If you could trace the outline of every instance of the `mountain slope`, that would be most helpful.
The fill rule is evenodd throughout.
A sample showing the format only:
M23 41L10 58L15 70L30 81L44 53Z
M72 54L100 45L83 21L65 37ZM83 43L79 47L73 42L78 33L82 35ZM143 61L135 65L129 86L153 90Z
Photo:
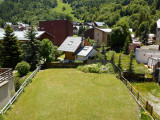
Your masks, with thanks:
M74 18L74 14L72 14L73 11L71 6L69 6L71 5L67 3L63 3L62 0L57 0L57 6L50 11L53 12L57 12L62 13L68 15L72 17L73 21L81 21L79 20L75 17Z

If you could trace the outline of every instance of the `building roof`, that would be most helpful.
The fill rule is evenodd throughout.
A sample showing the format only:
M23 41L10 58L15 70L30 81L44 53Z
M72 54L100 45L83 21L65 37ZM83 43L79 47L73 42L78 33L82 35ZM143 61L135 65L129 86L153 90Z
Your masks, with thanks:
M147 46L141 46L141 50L142 49L155 50L159 51L157 50L159 50L159 45L149 45Z
M24 41L28 40L29 40L29 39L25 37L25 35L26 31L15 31L14 33L16 37L17 35L17 39L20 40L26 40ZM45 33L45 31L37 31L36 34L37 32L36 37L40 37L41 35ZM4 37L5 32L3 31L2 33L0 30L0 39L1 41Z
M0 28L0 32L4 32L4 29L2 28Z
M102 26L106 24L103 22L95 22L97 26Z
M87 56L93 49L93 47L91 46L86 46L84 47L79 49L77 53L76 54L76 55L81 56Z
M72 36L68 37L67 36L66 40L62 43L58 49L60 51L71 52L75 52L80 45L82 41L82 38L80 37L70 37Z
M107 29L109 28L105 29L101 29L96 27L96 29L98 29L106 33L111 33L112 29Z
M158 20L157 20L156 24L157 22L157 28L160 28L160 19Z

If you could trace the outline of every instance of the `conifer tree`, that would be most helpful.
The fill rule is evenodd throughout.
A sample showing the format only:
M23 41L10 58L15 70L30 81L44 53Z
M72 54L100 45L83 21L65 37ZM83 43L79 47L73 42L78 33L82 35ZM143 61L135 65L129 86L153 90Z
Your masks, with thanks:
M121 55L120 53L118 62L118 66L122 71L121 59Z
M113 50L111 57L111 60L114 64L115 62L115 52Z
M125 54L129 54L129 46L131 42L130 41L130 36L127 36L127 38L125 42L125 44L123 48L123 53Z
M24 47L25 55L25 60L30 64L31 68L31 70L34 70L36 67L40 62L41 56L40 57L40 52L41 44L39 40L37 40L36 35L37 34L35 29L33 28L35 27L31 27L31 30L28 30L26 33L26 38L30 39L29 40L29 42L22 47Z
M130 73L134 71L133 68L133 52L131 50L129 57L129 65L128 72L130 72Z
M20 42L18 41L16 36L15 36L13 28L11 26L7 25L5 30L5 34L3 35L5 35L0 46L1 46L0 55L0 63L1 67L9 68L13 68L14 69L17 63L21 61L22 57L22 50L20 46Z

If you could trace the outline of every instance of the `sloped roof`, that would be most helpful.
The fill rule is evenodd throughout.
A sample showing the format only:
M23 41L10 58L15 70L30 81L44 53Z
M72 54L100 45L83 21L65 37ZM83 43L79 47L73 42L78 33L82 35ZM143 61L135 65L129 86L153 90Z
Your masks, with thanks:
M95 22L97 26L102 26L106 24L103 22Z
M20 40L29 40L29 39L25 37L25 35L26 31L15 31L14 33L16 37L17 35L17 39ZM45 33L45 31L37 31L36 34L37 32L36 37L38 37ZM1 32L0 30L0 39L1 41L4 37L5 32L3 31Z
M77 53L75 53L79 56L87 56L93 49L93 47L91 46L86 46L84 47L79 49Z
M96 29L98 29L102 31L107 33L111 33L112 29L107 29L109 28L105 29L101 29L96 27Z
M82 38L80 37L70 37L72 36L66 38L66 39L61 45L58 49L60 51L71 52L75 52L80 45L82 41Z

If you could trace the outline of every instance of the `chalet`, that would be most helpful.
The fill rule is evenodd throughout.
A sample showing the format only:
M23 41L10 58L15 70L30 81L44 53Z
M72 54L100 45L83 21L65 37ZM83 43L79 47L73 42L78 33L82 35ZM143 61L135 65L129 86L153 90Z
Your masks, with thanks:
M101 47L102 44L106 44L104 45L109 46L110 42L110 37L111 29L105 29L95 28L94 31L94 39L96 42L97 47Z
M55 37L50 34L44 31L37 31L36 34L37 32L36 37L40 40L42 40L46 38L50 40L51 40ZM30 39L26 38L25 33L26 35L26 31L14 31L15 36L17 36L17 39L22 42L26 42ZM4 31L0 31L0 41L3 40L5 32ZM55 42L53 41L52 41L53 43Z
M5 68L4 70L4 68L0 68L0 108L4 107L9 101L13 95L12 93L15 91L14 81L14 77L12 73L12 69Z
M56 20L52 21L40 21L39 24L39 28L40 26L39 30L41 31L45 31L51 35L56 37L51 40L55 42L53 43L57 46L60 46L68 36L73 36L73 26L72 22L71 22L67 20Z
M58 49L59 51L63 51L65 54L65 60L69 60L71 61L78 60L82 61L86 60L90 57L93 57L95 52L96 52L93 48L93 47L88 45L88 42L84 39L82 38L84 37L67 37L66 39L61 45Z

